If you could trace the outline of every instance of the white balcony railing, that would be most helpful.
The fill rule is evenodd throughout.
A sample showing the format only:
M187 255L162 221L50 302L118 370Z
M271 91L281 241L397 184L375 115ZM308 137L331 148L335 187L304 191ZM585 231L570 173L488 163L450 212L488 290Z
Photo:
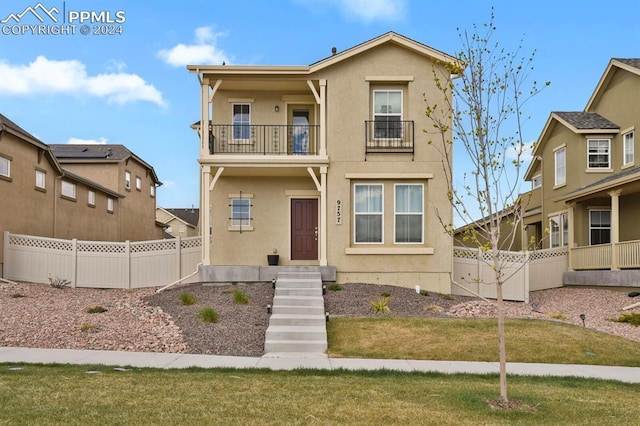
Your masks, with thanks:
M606 244L590 246L578 247L570 249L571 268L575 270L585 270L608 269L614 270L621 269L640 268L640 240L628 241L613 244ZM613 250L615 250L617 261L614 261Z

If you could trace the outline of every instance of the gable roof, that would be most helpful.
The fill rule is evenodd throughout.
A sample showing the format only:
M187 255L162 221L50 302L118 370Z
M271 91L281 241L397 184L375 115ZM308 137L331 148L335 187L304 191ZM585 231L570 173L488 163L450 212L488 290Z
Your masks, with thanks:
M46 144L38 139L22 128L15 123L4 115L0 113L0 131L7 131L22 139L27 141L39 147L44 149L46 148Z
M157 176L153 167L136 155L123 145L119 144L50 144L51 149L56 158L62 163L93 163L97 162L108 163L116 163L126 161L131 157L140 163L150 171L154 182L159 185L162 185Z
M194 227L196 227L199 221L199 209L194 207L190 208L167 208L157 207L170 215L178 219L188 225ZM169 221L173 219L172 217ZM164 222L167 223L168 221Z
M608 84L618 70L624 70L633 74L640 75L640 58L612 58L609 63L598 83L585 108L585 111L591 109L595 103L599 100Z

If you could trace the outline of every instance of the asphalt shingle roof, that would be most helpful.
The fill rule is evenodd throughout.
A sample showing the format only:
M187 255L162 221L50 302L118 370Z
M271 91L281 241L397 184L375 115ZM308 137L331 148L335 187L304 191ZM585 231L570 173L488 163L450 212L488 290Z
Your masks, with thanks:
M640 58L614 58L614 60L618 61L630 66L640 69Z
M618 129L621 127L596 113L590 112L553 112L559 117L578 129Z
M127 158L133 154L124 146L112 144L107 145L91 144L51 144L50 147L55 156L59 159L101 159L122 160Z
M199 208L166 208L165 211L169 212L187 223L195 226L198 224L199 218Z

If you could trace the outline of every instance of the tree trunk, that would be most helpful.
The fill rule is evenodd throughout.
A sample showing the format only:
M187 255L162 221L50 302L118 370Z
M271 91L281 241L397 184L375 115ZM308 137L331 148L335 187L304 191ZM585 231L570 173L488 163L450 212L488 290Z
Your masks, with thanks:
M507 387L506 356L506 348L505 339L504 322L505 324L502 282L498 278L496 285L498 318L498 332L499 354L500 389L500 397L503 401L508 402Z

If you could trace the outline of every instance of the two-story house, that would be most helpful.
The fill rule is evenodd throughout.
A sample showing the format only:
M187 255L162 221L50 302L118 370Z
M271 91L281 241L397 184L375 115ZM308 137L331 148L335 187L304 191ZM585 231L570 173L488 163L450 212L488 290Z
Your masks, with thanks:
M4 247L4 232L65 239L76 238L91 240L118 240L120 235L121 210L120 205L123 195L86 178L61 167L48 145L39 140L5 116L0 113L0 218L0 247ZM0 250L0 277L3 272L3 250Z
M123 195L120 205L122 211L121 228L118 240L142 241L162 238L162 227L157 225L155 221L156 199L156 190L162 184L159 180L153 167L122 145L116 144L50 144L51 150L64 169L85 177Z
M640 268L640 229L634 221L640 210L640 162L635 161L635 127L640 125L640 59L611 59L584 110L579 112L551 112L533 151L533 159L524 178L532 183L532 192L523 195L527 201L524 223L527 238L543 239L545 247L568 247L570 252L569 270L612 270ZM634 275L628 271L623 274L587 274L610 282ZM586 274L575 273L568 276L579 277Z
M197 75L200 86L200 121L196 124L200 138L201 212L200 222L203 235L202 281L215 280L217 265L266 265L268 254L279 254L279 265L329 267L335 268L337 282L385 283L412 287L418 284L427 289L450 293L453 243L440 224L434 208L448 221L452 220L441 156L435 147L428 145L422 130L433 128L425 113L425 98L442 99L434 81L434 71L442 80L451 78L444 65L457 59L392 31L340 52L333 48L331 56L307 66L192 65L187 69Z
M168 208L156 207L156 221L164 226L164 231L168 236L175 237L192 237L200 235L198 223L199 221L199 209L194 207L188 208Z

